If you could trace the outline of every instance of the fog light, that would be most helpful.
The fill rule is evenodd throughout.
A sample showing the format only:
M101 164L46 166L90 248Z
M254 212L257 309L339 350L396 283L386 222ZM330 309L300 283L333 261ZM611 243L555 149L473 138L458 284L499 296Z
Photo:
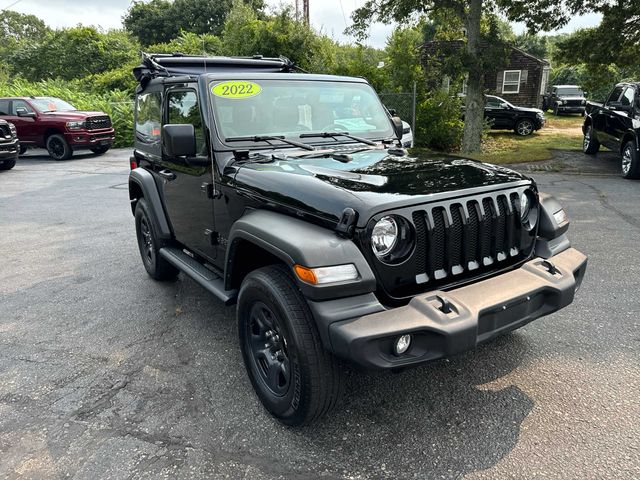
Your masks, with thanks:
M411 344L412 337L411 334L406 334L399 337L395 340L393 348L394 350L394 355L398 356L402 355L407 352Z

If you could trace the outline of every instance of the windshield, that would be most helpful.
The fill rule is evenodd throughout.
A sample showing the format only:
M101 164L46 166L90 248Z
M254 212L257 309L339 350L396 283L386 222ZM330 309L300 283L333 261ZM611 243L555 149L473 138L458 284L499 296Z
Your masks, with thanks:
M583 91L579 88L559 88L557 89L557 93L558 95L571 96L584 96L584 95Z
M53 97L39 97L30 101L36 109L41 112L60 111L73 111L77 109L70 104L60 99Z
M214 81L211 85L214 112L219 135L223 139L250 136L280 135L310 143L345 141L345 137L305 137L304 133L345 132L368 139L381 139L393 136L391 124L386 112L372 88L366 84L343 82L269 79L246 81Z

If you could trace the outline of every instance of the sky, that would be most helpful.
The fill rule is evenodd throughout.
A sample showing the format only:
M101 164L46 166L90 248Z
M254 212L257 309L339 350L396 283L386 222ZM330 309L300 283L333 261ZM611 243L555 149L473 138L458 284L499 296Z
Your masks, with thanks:
M80 24L97 26L105 29L121 27L121 20L132 0L83 0L79 1L63 0L8 0L0 0L0 9L8 8L21 13L33 14L44 20L48 25L55 28L74 26ZM312 25L317 29L337 40L348 43L351 39L343 34L345 27L349 24L351 12L356 8L364 3L364 0L310 0L310 16ZM384 47L387 38L393 27L380 24L373 24L370 28L368 44L377 47ZM574 18L558 32L571 32L579 28L594 26L599 23L600 17L594 14L590 14ZM266 0L269 5L275 7L281 4L289 2L293 4L294 0ZM514 30L518 33L524 31L524 25L514 24Z

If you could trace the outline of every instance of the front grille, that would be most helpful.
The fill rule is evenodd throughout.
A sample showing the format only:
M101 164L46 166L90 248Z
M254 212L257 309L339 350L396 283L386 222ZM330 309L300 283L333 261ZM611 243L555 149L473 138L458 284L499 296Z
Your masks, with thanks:
M565 106L572 107L578 107L582 106L582 100L565 100Z
M12 138L12 135L10 129L8 125L0 125L0 139L11 138Z
M531 251L535 234L523 228L517 208L525 187L507 191L495 192L456 200L421 206L397 213L409 216L414 223L416 238L416 248L410 262L402 267L406 276L403 281L396 276L393 284L385 285L390 290L413 290L408 284L409 279L415 287L435 287L490 273L515 264L528 257ZM379 264L378 269L383 279L393 274L393 266ZM402 291L397 291L395 296L404 296ZM413 272L413 278L407 278Z
M89 117L86 121L86 126L87 130L94 130L111 128L112 124L109 116L98 116L96 117Z

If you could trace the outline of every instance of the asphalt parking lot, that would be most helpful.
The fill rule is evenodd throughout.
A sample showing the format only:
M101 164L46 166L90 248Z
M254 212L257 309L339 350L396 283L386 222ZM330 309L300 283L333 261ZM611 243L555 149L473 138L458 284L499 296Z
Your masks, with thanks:
M175 283L159 284L147 277L139 258L127 191L128 151L115 150L102 157L80 156L62 163L29 153L13 170L0 173L0 478L71 478L82 479L136 478L358 479L503 478L640 479L640 181L627 181L614 174L618 166L611 156L593 160L574 153L577 168L567 172L534 172L541 189L560 198L573 222L570 233L574 245L589 256L587 276L574 305L463 355L396 374L364 374L349 372L345 399L332 416L317 424L299 429L284 428L263 411L246 377L237 343L233 308L225 308L192 281L181 276Z

